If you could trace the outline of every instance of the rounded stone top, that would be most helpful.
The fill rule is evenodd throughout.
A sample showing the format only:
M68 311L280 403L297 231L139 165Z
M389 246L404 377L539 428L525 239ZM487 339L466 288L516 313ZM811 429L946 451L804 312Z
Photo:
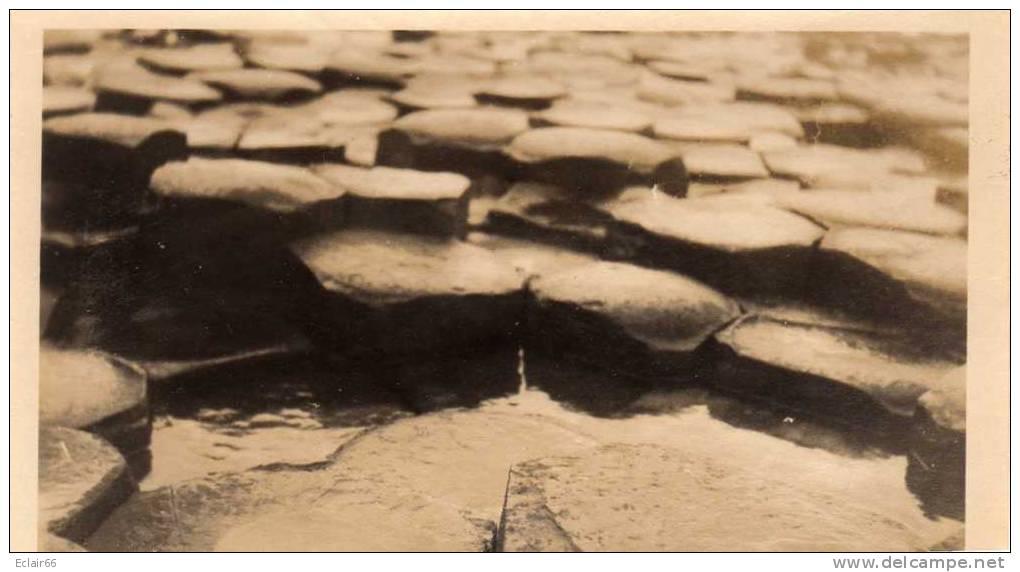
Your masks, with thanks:
M257 40L250 43L243 52L245 60L261 68L308 72L313 73L321 72L327 65L329 58L329 51L316 46L304 44L284 44Z
M470 179L457 173L439 172L432 172L386 167L363 168L340 164L320 164L312 167L314 172L353 195L381 199L409 199L428 200L459 199L466 193L471 184Z
M397 129L418 137L456 142L484 144L497 144L505 142L528 129L528 115L523 111L511 109L502 109L494 107L478 107L465 109L430 109L411 113L396 120L393 125Z
M146 398L146 377L143 371L122 361L95 352L66 350L44 347L40 349L39 365L40 419L41 425L56 425L75 428L84 428L144 403Z
M243 97L266 98L278 97L291 92L300 92L313 93L320 92L322 88L318 81L298 73L282 70L269 69L243 68L242 69L203 71L190 73L187 77L196 80L233 92Z
M520 291L522 281L516 270L489 250L462 242L413 235L362 230L346 230L297 243L293 249L314 273L326 289L341 292L365 303L374 304L396 303L431 296L501 295Z
M573 158L601 159L632 167L641 171L650 171L663 162L675 157L677 153L660 143L646 137L633 133L575 127L550 127L530 130L516 137L505 151L519 161L531 163L554 159Z
M145 50L139 57L139 61L162 69L182 72L208 70L235 69L243 66L243 62L236 52L232 43L217 43L215 44L200 44L188 47L156 49Z
M162 132L178 132L170 122L156 118L125 115L110 113L89 113L54 117L43 122L43 132L69 137L96 139L131 148L136 147L153 135Z
M96 98L94 93L86 89L74 87L56 86L44 86L42 94L42 104L43 114L77 112L90 110L94 105Z
M787 246L809 246L824 235L823 229L801 216L766 205L725 201L714 201L709 198L697 199L679 199L646 190L630 190L618 200L607 204L603 208L620 221L639 226L647 231L677 239L705 245L728 251L736 251Z
M535 113L534 117L559 126L591 128L598 129L610 129L635 132L645 130L652 122L649 114L641 109L640 104L628 105L622 102L616 103L592 101L571 98L558 100L548 109Z
M529 287L539 301L552 301L575 305L587 310L604 315L653 348L669 351L690 351L702 343L711 333L738 316L739 310L736 304L718 292L694 280L678 274L615 262L599 261L573 267L561 272L542 275L532 281Z
M149 72L137 65L132 68L113 66L97 73L96 84L97 90L156 100L164 100L185 103L218 102L222 97L219 91L193 78L171 76Z
M187 160L167 163L156 170L151 177L150 186L158 194L178 197L219 199L239 202L276 211L289 212L305 205L319 201L338 198L344 194L343 190L316 175L306 168L258 161L238 159L211 159L192 157Z
M871 395L893 412L903 415L912 414L918 398L932 387L935 382L956 366L952 362L908 356L883 346L878 341L838 329L780 322L752 316L717 334L717 339L731 348L739 355L798 372L811 374L844 383Z
M378 125L388 123L397 117L398 113L394 106L382 100L382 95L370 90L346 89L331 92L297 109L307 113L328 124L351 125Z
M861 228L840 228L830 230L822 241L820 247L824 249L841 251L857 258L900 280L934 289L961 298L967 297L967 241L957 238L939 237L918 233L892 230Z
M515 74L491 79L483 83L478 93L486 95L510 99L541 99L550 100L566 95L566 88L560 83L544 77L536 75Z

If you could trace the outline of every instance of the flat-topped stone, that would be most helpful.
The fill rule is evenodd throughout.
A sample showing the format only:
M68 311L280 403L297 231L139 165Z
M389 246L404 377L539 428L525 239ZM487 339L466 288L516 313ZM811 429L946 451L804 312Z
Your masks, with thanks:
M804 78L757 78L749 80L743 80L738 83L738 97L742 99L800 103L834 101L839 98L835 83L831 80Z
M758 154L747 147L740 145L720 143L689 144L679 151L688 172L693 179L740 179L769 177L769 173Z
M590 254L530 241L476 231L468 234L465 240L470 244L476 245L491 251L516 269L525 280L562 271L566 269L594 262L599 260Z
M397 117L398 111L394 106L382 100L382 95L372 91L355 89L344 89L330 92L300 108L304 112L309 113L325 123L331 125L380 125L389 123Z
M496 146L503 144L528 129L528 116L524 111L489 107L479 107L467 109L431 109L414 112L399 118L392 125L396 129L422 139L455 144L461 143L469 145Z
M543 107L548 106L548 102L566 95L567 91L562 84L551 79L539 75L511 74L491 79L483 83L478 91L478 95L484 100L511 105L530 107Z
M921 232L940 235L960 235L965 233L967 228L967 216L933 201L931 196L926 193L919 193L896 191L870 191L814 189L784 196L781 201L782 206L830 226L855 226Z
M778 105L769 103L737 101L738 102L705 103L686 105L671 109L665 117L692 118L720 124L739 126L750 133L771 132L783 133L795 138L803 136L803 128L798 119L790 110Z
M641 99L667 105L682 105L733 101L736 96L736 89L731 83L713 83L698 81L688 81L672 79L650 72L642 73L638 86L638 95Z
M313 94L323 90L319 82L305 75L284 70L244 68L232 70L219 70L192 72L186 77L223 89L237 98L248 99L277 99L291 96L295 94Z
M124 459L113 447L101 438L79 430L60 427L41 427L39 439L39 521L40 529L73 542L82 543L117 506L126 500L136 488Z
M193 71L216 70L242 68L243 62L231 43L210 43L183 47L146 50L139 55L138 61L160 70L181 74Z
M514 269L488 250L462 242L407 234L360 230L349 230L306 240L295 244L294 250L332 296L331 305L319 311L320 331L333 351L371 356L376 352L390 352L394 355L405 355L439 350L457 350L508 337L519 319L522 281Z
M588 101L581 99L569 98L555 101L550 108L535 113L532 117L551 124L560 126L615 130L637 132L645 130L653 123L650 115L639 105L628 105L624 102L611 103L605 102Z
M346 217L349 223L371 227L450 236L464 235L467 216L468 196L471 180L461 174L380 167L369 169L340 164L320 164L313 167L316 173L348 193Z
M405 88L392 94L391 99L399 104L416 109L467 108L476 106L477 102L474 96L479 89L478 79L460 75L420 75L409 80Z
M828 421L901 437L905 435L919 398L956 365L952 362L919 354L908 344L851 330L777 321L766 318L750 317L717 334L716 339L728 350L722 353L711 382L720 389L775 403Z
M405 78L414 72L413 64L410 60L389 55L375 50L354 48L337 50L329 55L326 64L325 69L341 74L355 81L372 81L402 84Z
M676 153L663 144L649 138L636 134L605 130L574 127L550 127L530 130L516 137L507 148L506 152L519 161L530 163L566 158L596 159L625 165L644 172L649 172L662 163L675 157Z
M172 198L193 199L210 199L240 203L277 212L293 212L312 203L340 198L346 191L305 168L258 161L238 159L211 159L192 157L185 161L167 163L153 173L150 185L153 190L160 195Z
M42 92L42 112L44 118L65 114L82 112L91 110L96 100L96 96L91 90L73 87L45 86Z
M728 457L661 445L635 445L611 444L578 454L534 459L512 467L507 488L507 499L497 540L497 550L509 552L616 552L811 551L928 550L933 539L960 526L952 521L935 522L887 507L864 505L847 498L844 484L838 480L811 479L811 484L783 479L763 468L738 464Z
M766 201L737 201L708 198L696 199L680 199L636 189L627 192L615 201L607 202L602 207L617 220L610 228L609 243L618 256L683 273L730 293L747 293L801 295L807 279L808 264L814 245L824 234L821 228L803 217L768 205Z
M621 263L599 261L538 277L529 283L530 300L528 317L529 343L541 352L549 352L627 376L651 375L682 383L688 379L693 367L693 352L716 330L736 317L739 312L736 304L705 285L683 276Z
M861 228L843 228L830 231L821 242L815 286L826 303L845 306L850 310L895 316L923 309L939 314L958 322L965 320L967 293L967 241L958 238L940 237L903 231ZM920 304L922 308L911 308L911 302Z
M92 81L94 72L98 64L96 57L88 54L62 54L58 55L50 55L43 58L43 76L44 84L50 86L62 86L81 87L89 85Z
M116 435L117 431L125 428L119 421L128 421L128 426L137 419L148 419L147 382L144 372L139 368L101 354L87 351L62 350L43 346L40 352L40 407L39 420L42 425L60 426L99 432L128 453L148 443L148 427L143 428L140 435L134 435L140 443L118 443L116 437L133 437L129 435Z
M98 112L96 113L85 113L49 119L44 122L43 127L44 134L70 138L87 139L104 142L131 149L137 148L158 134L176 131L171 123L160 119Z
M329 62L329 50L317 46L305 44L287 44L264 41L253 41L243 49L244 60L260 68L275 69L311 73L321 72Z
M656 137L686 141L719 142L747 143L752 136L753 130L746 125L731 121L693 116L677 116L658 119L653 126L653 131Z
M770 171L774 174L798 179L810 186L816 186L825 178L846 173L855 174L858 178L861 172L880 175L891 173L916 174L925 172L926 166L922 157L915 152L895 148L883 149L856 149L824 144L814 144L787 150L764 153L763 158Z
M139 66L133 67L116 66L98 71L95 86L100 95L100 100L97 104L100 108L128 112L142 109L153 101L168 101L186 104L201 104L219 101L222 97L219 91L195 79L171 76L149 72ZM112 96L103 100L104 93Z

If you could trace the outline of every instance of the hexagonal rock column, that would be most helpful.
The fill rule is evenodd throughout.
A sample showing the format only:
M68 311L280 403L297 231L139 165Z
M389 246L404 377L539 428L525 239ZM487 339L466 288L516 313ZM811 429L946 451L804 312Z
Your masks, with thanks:
M715 331L739 315L736 304L702 284L682 276L625 264L601 261L542 276L530 282L527 329L528 348L624 376L660 378L679 383L690 380L696 367L695 350Z
M77 543L83 542L113 510L133 493L136 487L124 460L118 452L101 438L82 431L60 427L43 427L40 432L39 451L39 522L41 530Z
M874 319L894 322L917 333L920 343L961 353L966 341L967 275L967 241L958 238L940 237L912 232L862 228L842 228L828 231L812 263L812 273L810 279L812 299L818 304Z
M457 173L440 173L382 167L368 169L339 164L321 164L313 167L314 172L347 192L346 220L352 226L428 234L450 237L464 237L466 228L471 179Z
M686 194L688 181L687 172L677 153L666 145L638 134L609 130L574 127L548 127L529 130L516 137L504 151L521 165L523 178L559 186L579 195L596 196L610 194L632 185L653 185L666 194L681 196Z
M480 347L511 338L522 316L522 279L512 267L485 249L461 242L398 233L352 230L314 238L296 244L294 250L331 295L326 306L318 311L314 326L328 347L339 353L362 357L385 356L388 361L410 355L430 355L437 351L454 351Z
M185 161L172 162L162 166L153 173L150 186L160 199L161 215L146 231L161 235L154 238L165 243L165 247L203 245L229 243L240 239L266 244L281 244L292 238L315 231L333 230L342 226L346 218L345 189L302 167L239 159L211 159L192 157Z
M431 171L451 171L461 173L472 178L489 177L506 177L509 173L512 163L499 151L515 136L527 130L529 125L527 113L520 110L485 106L462 109L429 109L413 112L397 119L390 130L380 134L378 156L379 165L407 167Z
M65 230L115 228L134 222L145 204L147 183L153 171L162 163L185 156L187 149L185 136L168 122L156 119L99 113L85 113L47 119L43 125L42 158L44 181L43 221L48 228Z
M617 220L610 227L610 246L615 256L648 265L683 273L730 294L762 297L775 296L802 298L815 243L823 236L823 229L803 217L769 206L708 199L677 199L647 190L633 190L601 206Z
M898 510L895 506L867 505L847 495L846 486L834 473L831 479L791 480L728 460L725 455L707 455L703 452L650 445L615 444L574 456L542 458L516 465L511 470L504 509L497 537L496 550L505 552L698 551L915 551L928 549L938 541L961 528L958 522L925 519L922 515Z
M146 452L151 438L151 420L147 395L147 380L144 371L134 364L92 352L62 350L44 346L40 350L40 424L67 427L95 432L105 438L128 457Z
M961 367L948 373L929 391L920 397L914 416L909 445L907 480L908 487L920 497L926 511L963 520L965 514L966 480L966 367Z
M831 424L849 426L878 436L902 440L906 435L918 399L957 364L941 358L919 355L914 347L904 340L840 328L776 320L750 315L715 335L718 344L713 346L714 371L706 377L712 385L722 391L760 401Z

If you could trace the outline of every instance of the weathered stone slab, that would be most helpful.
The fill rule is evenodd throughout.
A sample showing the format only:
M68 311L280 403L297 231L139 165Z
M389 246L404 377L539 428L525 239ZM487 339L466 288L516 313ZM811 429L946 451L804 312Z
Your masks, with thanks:
M321 47L307 44L293 44L277 43L269 41L253 41L244 47L242 54L246 61L260 68L275 69L299 72L314 73L322 72L329 60L329 51Z
M322 91L322 86L318 81L295 72L280 70L244 68L232 70L219 70L192 72L187 77L221 89L235 99L277 100L294 98L316 93Z
M966 320L967 280L967 242L959 238L938 237L910 232L860 228L844 228L830 231L821 243L818 257L813 263L812 289L824 304L845 309L846 311L894 320L902 320L905 325L932 327L928 320L948 320L955 325L949 331L955 337L964 337L961 327ZM928 319L917 322L926 315Z
M358 89L345 89L330 92L297 109L309 113L327 125L383 125L387 124L397 117L398 111L393 105L382 100L383 93L378 90Z
M118 452L101 438L82 431L60 427L44 427L40 430L39 445L39 519L40 529L73 542L82 543L115 508L129 497L136 487L124 460Z
M517 136L505 150L508 155L526 166L526 176L530 179L560 186L588 196L596 196L617 191L634 184L655 184L665 193L684 196L687 186L687 173L676 151L660 142L634 133L573 127L549 127L534 129Z
M960 519L965 517L966 472L966 367L962 366L945 375L933 388L920 397L914 416L909 447L909 462L907 474L907 485L920 496L927 511Z
M693 280L674 274L613 262L596 262L560 272L541 276L529 283L528 345L536 350L611 371L616 375L665 378L680 384L689 380L695 366L695 350L717 329L738 316L738 306L720 294Z
M338 353L365 356L386 355L387 361L402 356L478 346L512 337L520 317L522 302L521 279L513 268L485 249L460 242L400 233L384 233L373 231L345 231L297 243L295 250L331 295L326 307L318 309L315 323L328 348Z
M43 119L55 116L90 111L95 103L96 97L92 91L86 89L71 87L47 86L43 88L42 105Z
M533 114L533 118L553 125L600 129L611 129L623 131L638 132L647 129L652 123L652 117L639 105L629 105L623 101L614 103L589 101L582 99L571 98L556 100L550 108Z
M814 245L823 236L823 229L804 218L777 208L751 202L708 199L678 199L649 191L631 190L615 201L604 203L603 208L617 220L610 228L609 240L618 256L656 267L669 269L692 277L728 293L770 295L803 296Z
M955 365L951 362L919 354L916 348L901 340L887 339L853 330L777 321L753 316L738 322L715 336L720 343L710 383L721 390L779 405L822 420L896 438L905 438L918 399Z
M739 180L768 177L769 173L758 154L747 147L740 145L720 143L694 143L682 147L680 151L684 166L692 179L713 181L720 180L735 179Z
M331 85L364 83L394 86L402 86L407 76L412 74L414 70L412 62L407 59L393 56L371 49L355 49L340 49L329 55L325 69L336 77L326 78L327 83Z
M84 87L91 83L94 71L97 65L97 58L87 54L62 54L43 57L43 75L44 85L53 86Z
M739 126L751 133L770 132L778 132L797 138L803 136L803 129L797 117L789 109L770 103L737 101L739 102L707 103L686 105L670 109L667 117L694 118L715 123Z
M560 83L539 75L515 74L509 74L486 81L480 88L477 94L478 99L483 103L521 107L528 109L542 109L548 107L551 101L564 96L567 92L566 88Z
M253 159L302 165L325 161L343 161L346 145L366 136L375 136L378 132L378 126L326 122L313 113L297 108L288 108L274 113L269 113L257 118L247 125L237 145L237 149L240 154Z
M945 522L934 522L877 506L861 505L848 498L840 480L814 481L808 487L734 462L724 457L653 445L608 445L580 455L538 459L516 465L511 471L505 507L497 541L497 550L510 552L695 551L790 551L927 550L932 544L931 538L947 532L953 526Z
M596 204L581 202L565 189L545 184L524 182L515 184L500 198L480 198L472 201L473 223L483 225L489 232L546 243L583 252L598 253L603 251L611 217L597 208Z
M824 144L805 145L796 149L764 153L763 159L773 174L801 180L808 187L818 186L821 181L836 176L851 174L859 178L861 173L884 175L892 173L905 174L915 174L924 173L926 168L923 158L915 152L896 148L887 148L863 150Z
M192 157L185 161L167 163L153 173L150 186L158 195L174 199L223 201L281 213L290 213L317 202L337 200L345 194L344 189L319 176L309 169L286 165L238 159L210 159Z
M44 346L40 352L40 374L39 378L40 406L39 420L41 424L86 430L99 434L125 454L130 455L148 448L152 430L147 393L147 379L144 371L136 365L92 352L61 350Z
M206 43L183 47L145 50L139 56L138 61L158 71L174 74L183 74L194 71L220 70L241 68L243 64L232 43Z
M785 195L780 200L781 206L829 226L851 226L920 232L938 235L957 236L965 234L967 229L967 216L937 203L926 193L880 190L870 191L814 189Z
M835 83L829 80L806 78L757 78L739 82L737 97L744 100L757 101L771 101L781 103L794 103L799 104L835 101L839 98Z
M733 101L736 96L736 89L731 83L712 83L700 81L686 81L667 78L652 72L642 73L638 86L638 96L644 100L667 105L681 105L711 103Z
M367 169L339 164L321 164L313 167L314 172L346 192L346 221L355 226L450 236L463 236L466 231L468 196L471 180L464 176L454 173L437 173L382 167Z
M393 124L395 128L416 137L446 143L485 146L497 146L507 142L528 128L528 116L523 111L490 107L467 109L433 109L415 112L402 117Z
M166 101L193 106L207 105L221 100L222 96L219 91L199 81L185 77L178 77L149 72L137 64L127 65L118 64L105 67L96 72L95 86L98 96L95 108L99 111L104 111L133 114L146 114L155 101Z
M474 96L480 86L477 79L466 76L452 75L419 75L410 80L405 88L392 94L391 99L401 105L411 109L469 108L478 105Z

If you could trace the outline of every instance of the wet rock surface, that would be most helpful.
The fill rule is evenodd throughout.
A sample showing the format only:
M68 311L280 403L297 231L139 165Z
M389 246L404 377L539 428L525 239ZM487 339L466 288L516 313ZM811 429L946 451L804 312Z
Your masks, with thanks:
M43 427L40 432L39 467L39 518L41 530L73 542L83 542L115 508L131 495L136 486L123 457L109 444L101 438L79 430L59 427Z
M42 312L45 340L68 352L106 351L145 370L147 408L121 407L139 396L84 367L43 388L41 410L61 424L97 432L131 455L124 469L86 434L74 433L91 462L48 446L41 453L103 483L141 478L141 494L111 484L62 537L93 550L713 550L742 545L744 550L922 550L961 546L963 513L964 383L950 373L966 356L967 146L967 42L960 36L882 34L266 31L64 31L48 31L44 42ZM47 353L44 374L64 362Z
M849 499L839 483L813 482L794 486L732 463L730 459L653 445L633 446L611 445L578 456L537 459L517 465L511 470L498 547L507 552L640 551L837 551L868 550L879 547L895 550L924 550L948 528L884 508L866 508Z
M681 385L694 367L694 351L715 331L739 315L737 306L720 294L695 281L668 273L614 262L597 262L538 277L529 283L529 303L527 323L530 348L564 359L573 359L594 366L607 368L622 376L665 377Z

